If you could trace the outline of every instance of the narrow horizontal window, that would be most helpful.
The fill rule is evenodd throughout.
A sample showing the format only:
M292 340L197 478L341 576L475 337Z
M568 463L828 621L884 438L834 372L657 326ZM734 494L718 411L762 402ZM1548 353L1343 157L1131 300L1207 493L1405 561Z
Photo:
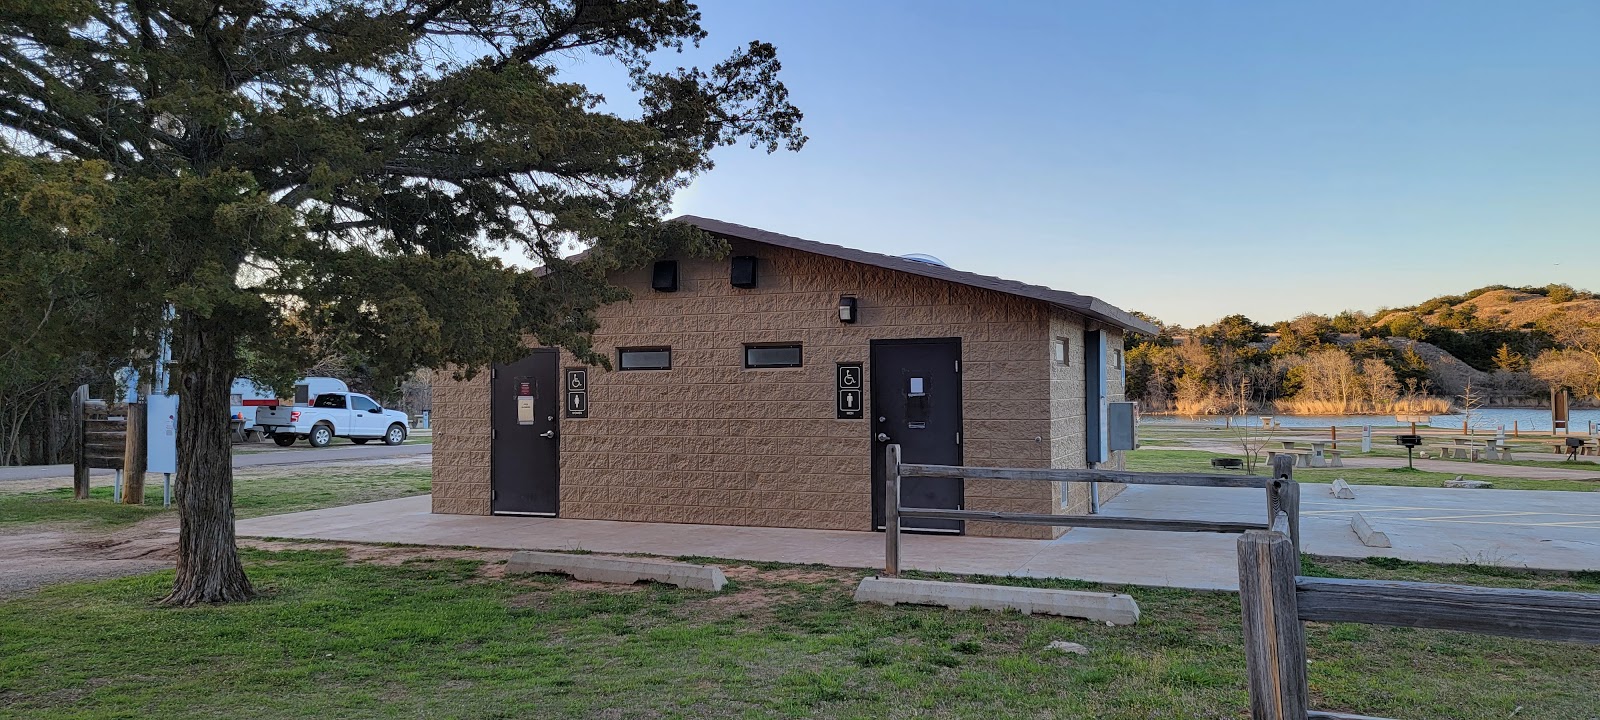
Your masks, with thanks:
M790 368L802 366L802 350L800 344L789 344L787 345L746 345L745 350L745 368Z
M632 348L630 349L619 349L619 361L618 366L620 370L662 370L671 368L671 348Z

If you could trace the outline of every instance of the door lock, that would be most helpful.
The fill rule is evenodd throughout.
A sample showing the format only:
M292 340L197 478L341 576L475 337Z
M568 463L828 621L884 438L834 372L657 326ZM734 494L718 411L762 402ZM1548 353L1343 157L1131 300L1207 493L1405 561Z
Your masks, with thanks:
M540 434L540 437L548 438L553 439L555 436L555 430L550 430Z
M876 435L876 439L880 442L889 442L892 438L885 433L880 432Z

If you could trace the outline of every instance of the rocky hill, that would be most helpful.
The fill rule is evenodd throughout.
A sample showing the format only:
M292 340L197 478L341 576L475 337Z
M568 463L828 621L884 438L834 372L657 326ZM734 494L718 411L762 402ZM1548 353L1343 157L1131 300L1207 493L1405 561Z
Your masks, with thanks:
M1413 307L1381 311L1373 320L1373 326L1387 326L1400 315L1413 314L1428 325L1456 328L1466 327L1469 318L1477 321L1479 327L1506 329L1529 329L1558 312L1563 322L1600 322L1600 298L1593 293L1557 285L1540 288L1511 288L1499 286L1478 289L1463 295L1437 297Z

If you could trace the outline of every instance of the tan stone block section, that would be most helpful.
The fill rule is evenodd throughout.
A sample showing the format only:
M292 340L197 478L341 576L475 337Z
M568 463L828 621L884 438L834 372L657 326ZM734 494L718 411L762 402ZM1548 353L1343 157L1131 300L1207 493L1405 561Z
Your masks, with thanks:
M435 494L432 500L432 513L441 514L490 515L490 506L487 498L481 500L471 499L462 499L442 498Z
M590 368L590 418L560 423L562 517L865 530L870 526L872 443L871 422L834 419L833 375L836 362L868 363L872 339L961 337L966 464L1042 467L1071 463L1082 442L1069 440L1071 426L1052 421L1052 414L1082 417L1082 365L1054 369L1049 362L1052 333L1071 333L1081 354L1082 319L1033 301L795 251L736 243L733 251L762 257L761 285L749 290L727 285L727 260L681 260L679 293L651 291L647 269L618 274L614 280L633 293L634 301L601 307L595 349L614 360L619 347L672 346L673 370L625 372ZM487 504L467 502L488 495L489 385L487 372L461 382L442 372L435 380L435 486L446 496L435 502L437 511L487 512ZM966 490L972 508L990 502L1028 512L1054 512L1060 505L1055 484L971 483ZM803 368L747 370L743 366L744 343L803 342ZM972 535L1053 537L1051 528L971 523ZM858 296L862 319L852 326L837 322L835 306L845 292ZM578 365L564 352L563 366Z

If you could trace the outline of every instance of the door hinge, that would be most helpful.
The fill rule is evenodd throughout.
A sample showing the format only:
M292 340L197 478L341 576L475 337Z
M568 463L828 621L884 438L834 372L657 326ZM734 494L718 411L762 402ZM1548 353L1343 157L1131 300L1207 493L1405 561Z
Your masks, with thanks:
M491 429L491 440L493 440L497 439L497 430L492 428Z
M956 444L959 446L962 443L961 432L958 431L955 435Z
M960 374L961 370L960 361L956 359L955 364L955 372Z
M496 379L497 377L497 369L491 367L490 374L491 380Z

